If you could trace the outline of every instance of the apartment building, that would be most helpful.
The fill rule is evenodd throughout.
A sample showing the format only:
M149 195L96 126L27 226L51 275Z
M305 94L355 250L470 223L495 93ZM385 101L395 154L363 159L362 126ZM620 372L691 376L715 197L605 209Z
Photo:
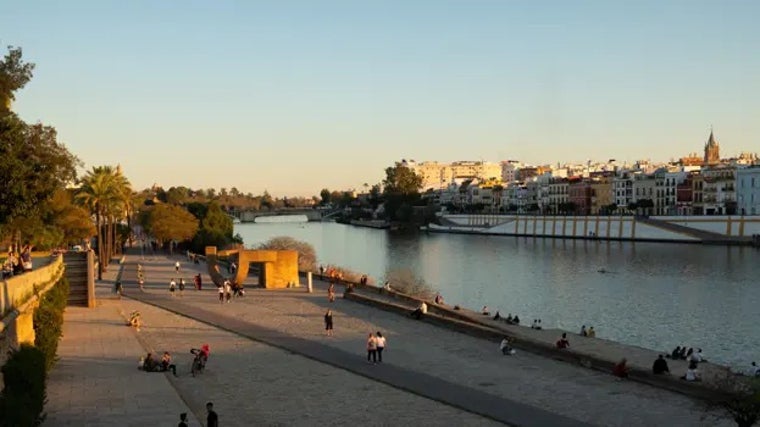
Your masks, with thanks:
M737 178L736 186L737 206L738 214L745 215L760 215L760 165L756 165L737 170L736 174Z
M729 165L719 165L703 169L702 174L704 182L703 189L703 215L733 215L737 213L736 181L737 173L737 167Z

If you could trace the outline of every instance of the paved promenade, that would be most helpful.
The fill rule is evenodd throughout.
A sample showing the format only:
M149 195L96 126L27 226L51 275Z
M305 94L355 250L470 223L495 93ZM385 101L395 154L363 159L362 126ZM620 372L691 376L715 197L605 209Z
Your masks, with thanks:
M224 412L243 424L246 417L265 417L266 423L297 424L300 414L307 413L311 418L337 405L336 416L345 421L355 413L366 413L362 405L368 400L373 404L366 412L383 414L389 420L405 422L417 414L424 414L423 420L413 421L423 425L451 424L451 416L477 418L458 422L466 425L490 422L486 419L385 386L381 396L401 393L403 403L387 405L386 399L348 385L362 376L372 379L365 387L379 387L379 381L496 419L520 425L571 425L586 424L619 426L688 425L730 425L702 419L701 406L686 397L637 383L616 380L612 376L568 364L521 353L513 357L500 356L494 343L453 332L397 315L340 299L330 305L322 288L309 295L302 290L271 291L251 289L246 297L227 304L219 304L214 287L197 293L190 285L182 297L168 295L168 282L175 274L172 259L157 257L143 262L146 273L146 292L140 293L127 281L127 292L142 300L235 332L237 336L213 330L183 317L170 318L161 310L145 311L147 326L140 335L180 355L208 332L214 340L209 371L202 375L204 393L183 384L182 376L173 383L197 413L197 405L205 400L231 400ZM388 339L384 365L368 365L363 359L366 333L380 329ZM279 390L277 377L269 374L283 370L302 373L289 390L291 398L268 401ZM297 368L304 359L263 344L251 342L243 337L251 337L352 372L356 375L311 361L312 367L302 371ZM323 335L322 316L328 306L334 310L336 337L328 338ZM287 412L291 418L283 420L273 403L292 400L301 404ZM181 274L187 282L206 265L196 266L183 262ZM324 384L311 393L304 393L306 382ZM270 403L250 412L250 405L258 405L263 401ZM344 375L346 380L334 382L327 380ZM317 409L309 411L309 403L316 403ZM358 417L354 421L367 423L365 418ZM434 405L437 409L422 409L426 405ZM441 416L446 411L454 411L454 415ZM203 282L211 283L205 273ZM139 304L136 300L121 304ZM323 375L317 369L332 373Z
M58 349L59 360L49 376L47 388L48 402L44 408L48 415L45 426L133 426L137 427L154 426L175 426L179 421L179 414L187 411L192 425L196 426L200 424L170 383L165 373L146 373L137 369L138 358L146 353L133 330L125 325L125 319L120 313L126 310L111 292L112 282L107 281L97 286L98 307L91 309L80 307L70 307L66 308L63 336ZM114 278L119 266L111 266L108 276Z

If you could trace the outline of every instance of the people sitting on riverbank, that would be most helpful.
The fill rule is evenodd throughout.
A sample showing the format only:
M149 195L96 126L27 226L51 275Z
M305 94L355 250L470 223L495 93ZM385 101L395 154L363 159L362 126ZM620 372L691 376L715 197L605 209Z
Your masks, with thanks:
M531 326L532 329L541 330L542 330L542 323L541 319L534 319L533 323Z
M671 353L669 357L674 360L676 360L680 358L681 347L679 346L677 346Z
M653 373L657 375L668 373L670 373L668 365L663 355L659 355L657 359L654 361L652 369Z
M624 358L614 366L612 371L613 375L619 378L627 378L628 376L629 369L627 365L627 360L628 359Z
M520 323L520 320L518 315L515 315L513 319L512 320L512 324L517 325L521 324Z
M586 337L588 334L585 324L584 326L583 324L579 334L581 336Z
M565 349L570 347L570 343L567 339L567 335L566 333L562 333L561 337L556 343L556 347L559 349Z
M680 378L690 382L695 381L701 381L701 375L697 367L697 363L691 362L684 376Z
M702 351L700 347L698 349L687 356L687 361L699 363L703 361L704 359L702 355Z
M383 289L387 291L391 291L391 287L389 281L386 281L383 286Z
M506 317L505 322L508 324L512 324L513 322L513 318L511 314L512 313L509 313L507 319Z
M499 346L499 348L503 355L513 355L517 352L512 348L511 343L511 339L508 337L504 337Z
M501 319L502 319L502 318L499 311L497 310L496 314L494 315L493 320L497 320L497 321Z
M421 319L421 317L427 313L427 305L423 300L420 305L413 311L412 311L410 315L416 319Z
M587 337L592 337L593 339L596 335L596 334L595 330L593 326L590 326L587 332Z
M686 360L686 356L687 350L685 346L682 346L681 351L678 358L682 360Z
M689 348L685 356L685 360L690 361L691 359L691 357L694 351L693 348Z
M481 314L487 316L491 315L490 314L490 312L487 306L483 306L482 311L481 309Z

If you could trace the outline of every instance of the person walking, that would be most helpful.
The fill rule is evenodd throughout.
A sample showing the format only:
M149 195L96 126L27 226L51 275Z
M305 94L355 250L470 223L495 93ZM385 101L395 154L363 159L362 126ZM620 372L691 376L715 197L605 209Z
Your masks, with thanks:
M174 278L172 278L170 282L169 287L170 295L173 297L175 294L176 287L176 283Z
M332 312L329 308L324 316L325 328L327 337L328 336L333 336L333 317Z
M185 287L185 282L183 278L180 278L179 281L179 294L182 298Z
M219 300L219 302L223 304L224 302L224 298L225 294L224 289L224 285L220 285L218 288Z
M178 427L188 427L187 420L187 413L181 413L180 416L180 421L178 425Z
M378 363L382 363L382 357L383 351L386 345L386 339L379 330L376 334L376 339L377 355Z
M335 288L333 283L330 283L329 287L328 288L328 302L334 302L335 298Z
M217 413L213 410L213 403L209 401L206 405L207 413L207 422L206 426L209 427L219 427L218 421L218 417Z
M178 261L176 261L175 265L175 269L176 273L179 273L180 267L180 262Z
M224 287L225 299L228 304L231 300L231 284L229 281L225 281Z
M367 341L367 361L375 364L377 363L377 342L376 338L373 333L369 333Z

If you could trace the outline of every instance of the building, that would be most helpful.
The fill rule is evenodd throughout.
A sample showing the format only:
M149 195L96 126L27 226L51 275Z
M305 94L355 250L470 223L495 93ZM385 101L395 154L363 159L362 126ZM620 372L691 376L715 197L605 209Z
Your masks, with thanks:
M703 164L707 166L712 166L716 165L720 163L720 148L718 143L714 137L712 129L707 142L704 148L704 155Z
M687 175L684 180L676 185L676 215L693 215L694 190L694 186L693 184L694 178L697 174L692 173Z
M629 205L634 201L633 194L633 173L629 172L625 172L613 178L614 201L618 208L618 210L627 210Z
M590 182L591 192L591 199L590 214L595 215L601 215L610 213L608 209L608 205L616 204L613 187L613 178L608 176L593 177Z
M413 160L401 162L422 178L422 191L429 189L440 189L445 188L451 183L463 179L476 179L480 181L495 180L501 181L502 175L502 166L496 163L480 161L463 161L446 164L433 161L429 161L418 163Z
M700 171L700 173L691 174L692 184L692 206L691 215L704 215L704 195L703 191L704 187L704 178Z
M703 215L736 215L737 205L735 186L736 182L736 167L728 165L720 165L713 167L704 169L702 172L704 182L703 189Z
M501 161L501 179L503 183L508 184L513 182L517 180L516 175L518 171L520 166L520 162L513 160Z
M569 184L568 190L569 196L569 202L573 204L575 211L574 213L578 215L589 215L591 207L592 189L589 181L582 179L573 179Z
M650 175L639 174L635 176L632 187L633 193L633 198L632 202L636 203L638 212L645 215L652 215L655 206L656 192L656 180L654 176Z
M558 214L561 207L568 203L569 199L569 182L567 178L552 178L549 183L549 191L548 198L547 213L554 214Z
M736 184L737 206L738 214L745 215L760 215L760 165L753 166L737 170L737 180Z

